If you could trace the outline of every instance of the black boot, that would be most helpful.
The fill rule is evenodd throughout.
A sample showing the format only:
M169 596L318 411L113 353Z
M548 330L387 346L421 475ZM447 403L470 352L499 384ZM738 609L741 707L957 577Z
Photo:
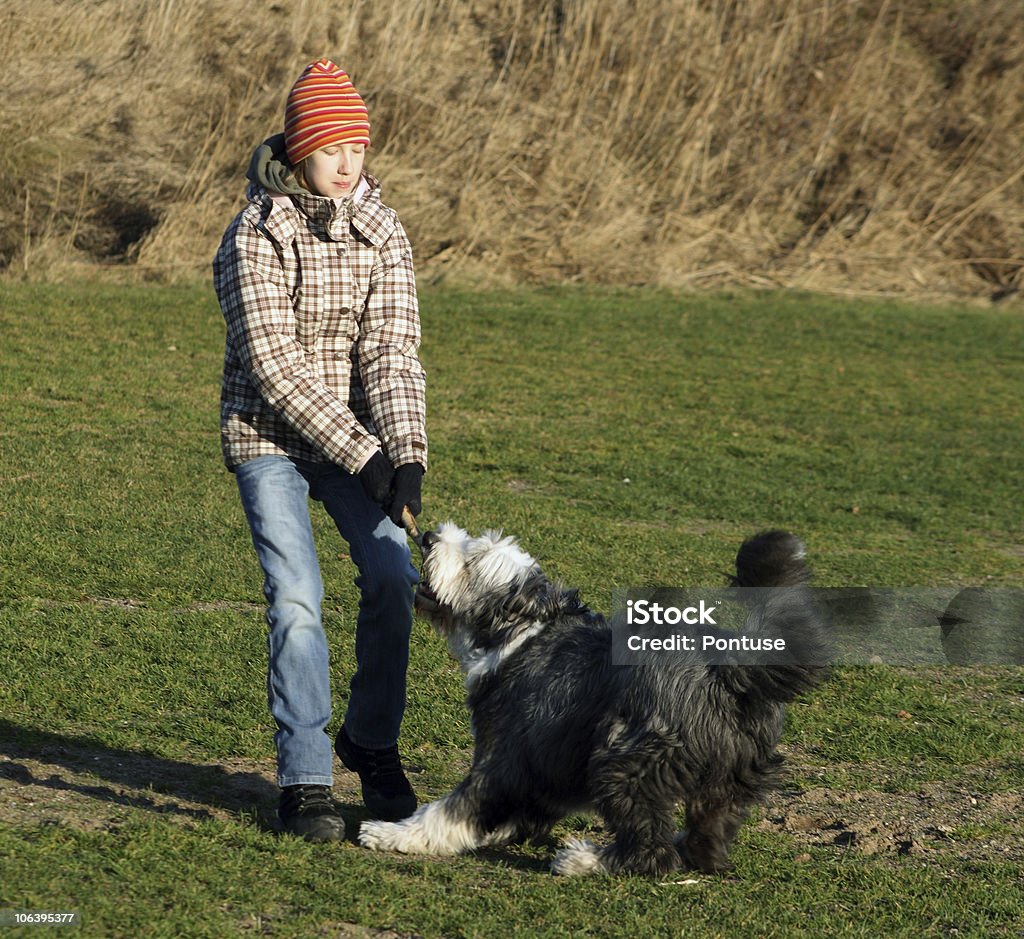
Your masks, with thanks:
M335 750L344 765L360 777L364 804L375 818L387 821L397 821L411 815L417 807L416 796L403 771L397 746L384 749L370 749L357 746L350 740L344 726L335 739Z
M332 796L330 787L321 785L297 785L282 788L278 814L285 830L313 842L344 841L346 832L345 822Z

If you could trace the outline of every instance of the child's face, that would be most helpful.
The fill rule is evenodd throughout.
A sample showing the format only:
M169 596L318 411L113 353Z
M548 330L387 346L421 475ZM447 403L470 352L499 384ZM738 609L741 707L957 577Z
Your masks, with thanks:
M361 144L342 143L329 145L316 151L307 158L304 169L305 179L310 190L317 195L333 198L347 197L353 194L361 175L365 154L365 146Z

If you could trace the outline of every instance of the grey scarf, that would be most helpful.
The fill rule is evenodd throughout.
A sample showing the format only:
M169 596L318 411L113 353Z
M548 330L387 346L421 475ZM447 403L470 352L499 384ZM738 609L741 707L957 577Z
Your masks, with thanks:
M250 181L271 191L289 195L309 195L308 191L299 184L287 159L285 148L285 137L282 132L265 140L253 153L246 175Z

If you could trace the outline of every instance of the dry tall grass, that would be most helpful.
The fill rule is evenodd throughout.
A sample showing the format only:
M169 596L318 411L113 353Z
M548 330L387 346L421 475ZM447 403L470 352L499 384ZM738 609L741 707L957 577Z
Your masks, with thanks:
M1024 23L1018 0L653 0L635 5L613 0L280 0L270 5L202 0L9 0L0 16L4 69L0 77L0 262L9 276L60 278L106 266L164 278L204 276L220 235L242 198L247 157L263 136L279 129L286 89L305 63L325 53L347 67L368 103L375 136L371 164L414 239L421 278L466 277L687 285L776 285L845 291L1004 296L1022 286L1024 263Z

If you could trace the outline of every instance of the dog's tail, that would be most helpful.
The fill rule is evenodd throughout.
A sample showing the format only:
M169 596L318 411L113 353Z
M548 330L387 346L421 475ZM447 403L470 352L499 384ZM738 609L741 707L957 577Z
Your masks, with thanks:
M822 615L808 586L810 575L805 558L806 550L802 540L787 532L775 530L756 535L743 543L736 557L736 575L730 579L748 607L743 633L757 650L739 664L716 665L720 680L736 695L756 706L757 701L787 702L817 685L827 677L832 649Z
M747 539L741 546L736 557L736 574L731 579L734 586L746 588L763 588L806 585L810 580L810 572L806 562L806 549L802 540L788 532L780 530L769 530Z

